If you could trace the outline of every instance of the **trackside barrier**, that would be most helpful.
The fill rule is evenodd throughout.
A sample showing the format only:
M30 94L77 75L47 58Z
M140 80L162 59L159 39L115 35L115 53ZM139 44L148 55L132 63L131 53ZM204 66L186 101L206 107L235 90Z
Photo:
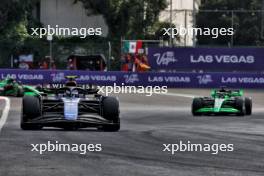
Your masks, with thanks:
M171 88L211 88L215 87L226 86L232 88L264 88L264 74L244 73L183 73L185 72L177 73L170 73L150 72L146 73L112 72L102 72L84 71L52 70L30 70L8 69L0 69L0 78L3 79L7 77L11 77L25 84L37 85L40 84L63 83L66 81L65 76L70 75L77 75L80 77L76 80L81 84L111 85L115 84L120 86L123 85L148 86L167 86Z

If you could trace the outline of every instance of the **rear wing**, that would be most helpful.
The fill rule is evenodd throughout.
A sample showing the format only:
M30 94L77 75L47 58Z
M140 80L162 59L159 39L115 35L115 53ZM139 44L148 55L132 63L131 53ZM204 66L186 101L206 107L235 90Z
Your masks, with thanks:
M244 93L243 90L232 90L231 92L231 96L243 96Z
M66 84L49 84L45 86L44 85L40 86L39 85L36 89L40 92L47 94L59 94L57 93L62 92L69 89L70 88L64 85ZM74 89L75 89L83 93L88 94L97 94L99 90L97 87L93 87L93 86L89 84L90 85L86 85L74 87Z
M244 95L244 91L242 90L227 90L223 91L214 89L214 90L211 91L211 96L214 97L215 97L217 93L224 93L233 97L237 97L242 96Z

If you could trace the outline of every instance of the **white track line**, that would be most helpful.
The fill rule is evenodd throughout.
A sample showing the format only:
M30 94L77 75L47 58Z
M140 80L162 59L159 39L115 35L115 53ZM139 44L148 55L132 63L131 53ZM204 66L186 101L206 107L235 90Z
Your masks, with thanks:
M2 112L2 116L0 118L0 133L7 119L9 113L10 107L10 99L6 97L0 97L0 100L5 100L5 106L3 111Z

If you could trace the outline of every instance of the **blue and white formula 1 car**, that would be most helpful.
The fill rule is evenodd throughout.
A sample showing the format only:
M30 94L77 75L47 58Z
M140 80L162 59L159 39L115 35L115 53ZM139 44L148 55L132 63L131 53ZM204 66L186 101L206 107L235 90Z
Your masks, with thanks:
M120 127L119 108L119 101L114 97L109 97L98 94L98 90L93 88L88 89L84 89L77 86L74 76L67 76L69 80L64 87L56 89L46 88L39 88L38 91L30 92L25 92L23 99L23 105L21 119L21 128L24 130L38 130L44 127L55 127L67 129L71 130L80 128L93 127L105 131L119 131Z

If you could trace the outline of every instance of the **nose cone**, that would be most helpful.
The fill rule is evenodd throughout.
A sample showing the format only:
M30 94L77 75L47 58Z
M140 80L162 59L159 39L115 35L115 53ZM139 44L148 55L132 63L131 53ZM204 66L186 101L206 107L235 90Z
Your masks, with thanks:
M225 99L221 98L216 98L214 104L214 112L220 112L220 110Z

